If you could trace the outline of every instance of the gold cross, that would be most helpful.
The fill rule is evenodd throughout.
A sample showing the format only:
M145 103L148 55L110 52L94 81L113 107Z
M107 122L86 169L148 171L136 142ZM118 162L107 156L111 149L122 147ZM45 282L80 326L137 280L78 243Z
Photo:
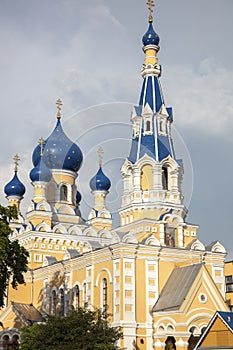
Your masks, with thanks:
M56 103L58 111L57 114L57 119L60 119L61 117L61 107L63 104L61 99L59 99L61 98L57 99Z
M20 163L18 163L20 159L19 155L17 153L13 158L15 165L14 171L17 172L18 170L18 164Z
M149 23L152 23L153 21L153 17L152 13L153 15L154 0L148 0L147 2L148 8L150 12L149 19Z
M43 154L43 146L45 143L44 139L42 137L39 139L40 151L40 155L42 158Z
M99 160L99 166L102 167L103 161L103 155L104 151L103 153L103 148L100 146L98 150Z

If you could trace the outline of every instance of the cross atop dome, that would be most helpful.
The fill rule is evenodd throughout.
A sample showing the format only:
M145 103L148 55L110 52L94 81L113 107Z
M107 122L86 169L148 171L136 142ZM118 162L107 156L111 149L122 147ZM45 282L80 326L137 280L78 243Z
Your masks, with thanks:
M100 146L98 150L99 160L99 166L102 167L103 163L103 155L104 151L103 153L103 148Z
M153 21L153 14L154 0L148 0L147 3L150 14L149 15L149 23L152 23Z
M61 99L59 99L61 98L57 99L56 103L58 111L57 114L57 119L60 119L61 117L61 107L63 104Z
M20 158L18 154L16 154L13 158L15 166L14 171L17 172L18 171L18 167Z
M45 143L45 141L42 136L39 140L40 150L40 155L42 158L43 154L43 146Z

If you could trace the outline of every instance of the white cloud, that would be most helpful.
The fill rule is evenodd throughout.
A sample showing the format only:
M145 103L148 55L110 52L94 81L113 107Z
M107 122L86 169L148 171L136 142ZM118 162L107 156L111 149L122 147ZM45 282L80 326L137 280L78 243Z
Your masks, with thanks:
M169 76L166 80L166 95L169 96L169 101L174 106L175 112L175 122L178 127L186 128L191 130L200 132L207 135L218 135L230 138L233 127L233 87L232 83L233 79L233 71L224 67L211 58L201 61L197 70L192 66L170 66L166 71L166 76Z

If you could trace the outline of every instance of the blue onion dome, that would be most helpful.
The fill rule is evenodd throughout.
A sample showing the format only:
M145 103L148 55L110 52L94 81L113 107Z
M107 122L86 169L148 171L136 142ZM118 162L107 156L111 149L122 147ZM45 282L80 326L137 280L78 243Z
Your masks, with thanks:
M76 204L78 205L81 201L82 197L80 192L77 190L76 195Z
M101 167L100 167L97 173L90 181L90 187L92 191L100 190L104 191L108 191L111 185L111 183L109 179L103 172Z
M150 45L154 45L158 46L159 44L160 39L158 35L154 30L152 23L150 21L149 26L147 31L144 35L142 39L143 45L145 46Z
M46 166L52 169L63 169L72 171L77 172L81 166L83 160L83 156L81 151L79 147L68 138L64 132L59 117L55 128L49 137L44 141L43 150L43 160ZM33 153L32 160L35 167L40 160L40 156L41 148L38 144Z
M46 165L43 160L43 157L40 157L40 159L36 166L31 170L30 174L30 178L32 182L36 182L38 181L45 182L49 182L51 179L52 175L50 170Z
M19 179L17 173L17 171L15 171L15 174L11 181L5 186L4 191L7 197L12 196L24 197L23 196L26 190L24 185L23 184Z

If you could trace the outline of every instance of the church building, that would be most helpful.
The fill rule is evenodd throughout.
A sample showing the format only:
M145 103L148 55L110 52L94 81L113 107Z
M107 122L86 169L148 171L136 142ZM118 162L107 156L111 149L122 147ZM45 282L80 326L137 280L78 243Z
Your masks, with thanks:
M88 179L93 197L93 208L86 219L82 217L80 208L81 194L77 189L77 178L82 169L85 157L78 145L69 138L62 126L61 100L57 99L57 115L53 131L44 130L45 138L41 138L33 151L30 178L34 191L25 216L21 214L20 206L26 189L20 179L18 165L19 159L16 155L13 179L4 187L9 206L15 205L18 210L18 218L11 222L11 239L19 241L30 253L28 271L25 275L26 284L15 290L9 287L4 309L0 313L0 349L7 349L5 345L20 342L20 328L43 321L43 313L65 316L72 307L76 309L86 304L90 307L101 308L110 312L112 325L122 327L123 337L119 342L120 349L160 350L165 349L191 350L217 310L225 312L229 311L225 298L224 261L227 252L218 241L205 246L197 234L198 225L186 222L187 213L182 192L182 180L185 175L182 159L177 159L171 132L174 117L172 108L166 105L161 84L161 68L158 57L160 39L154 28L152 13L153 0L148 0L150 14L148 28L142 39L144 58L141 70L142 84L138 105L133 108L131 116L132 130L131 149L120 170L124 186L119 210L120 224L117 228L112 226L112 215L106 204L106 198L111 189L111 182L106 173L102 156L103 150L99 150L99 166L96 174L91 174Z

